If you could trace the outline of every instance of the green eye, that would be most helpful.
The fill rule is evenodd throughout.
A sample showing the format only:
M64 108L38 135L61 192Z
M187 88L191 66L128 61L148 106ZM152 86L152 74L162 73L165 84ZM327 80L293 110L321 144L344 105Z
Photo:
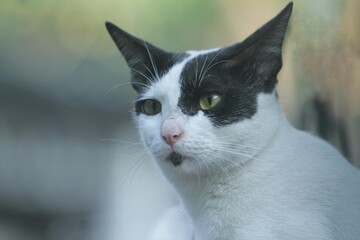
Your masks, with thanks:
M152 99L147 99L149 100L144 100L143 103L142 109L143 113L147 114L148 115L153 115L157 114L161 112L161 103L159 101Z
M201 109L204 110L208 110L216 106L221 100L221 96L217 94L212 94L205 96L201 98L200 97L199 104Z

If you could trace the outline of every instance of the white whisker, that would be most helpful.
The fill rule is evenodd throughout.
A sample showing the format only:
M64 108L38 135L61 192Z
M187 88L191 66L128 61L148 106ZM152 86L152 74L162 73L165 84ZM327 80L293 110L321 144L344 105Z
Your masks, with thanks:
M106 96L107 95L115 89L124 85L131 84L131 82L128 82L124 83L118 84L112 87L107 91L106 92L104 95Z
M137 58L137 61L141 63L146 70L150 73L151 77L150 79L156 79L156 78L153 73L141 59ZM152 83L153 83L153 81L149 81ZM146 46L147 48L147 45Z
M139 151L127 157L127 161L131 163L129 167L125 169L125 171L122 176L120 180L121 183L122 181L125 185L129 183L129 185L130 185L133 179L133 178L136 173L144 163L145 162L144 159L140 158L141 154L142 155L146 153L143 151Z
M141 145L141 143L139 142L133 142L125 141L118 139L98 139L98 141L109 141L122 143L136 145Z
M132 68L129 68L133 71L136 72L145 78L151 83L152 83L152 79L145 74L136 69ZM146 84L141 83L137 83L135 84L140 84L146 87L148 87L148 85Z
M199 82L198 86L200 86L202 80L203 74L204 69L209 55L207 54L205 58L204 62L200 71L199 78L197 79L200 79Z
M146 42L144 40L144 44L146 48L151 64L155 73L156 79L158 80L160 79L156 64L155 65L154 59L153 59L148 47Z

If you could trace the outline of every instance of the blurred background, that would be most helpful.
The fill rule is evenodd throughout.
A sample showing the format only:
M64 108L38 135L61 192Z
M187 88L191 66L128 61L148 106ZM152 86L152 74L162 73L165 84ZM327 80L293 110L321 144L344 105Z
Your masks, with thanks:
M72 239L133 240L145 240L155 221L175 199L140 144L131 120L132 101L136 95L131 88L129 70L117 49L105 30L104 21L110 21L135 35L169 51L180 52L189 49L205 49L228 45L242 40L279 12L289 2L284 0L254 1L236 0L200 0L196 1L142 0L135 1L115 0L92 1L50 0L0 0L0 240L68 240ZM336 147L356 166L360 167L360 18L358 12L360 2L355 0L301 0L295 0L291 24L284 47L284 65L279 77L279 93L281 101L290 120L295 126L321 136Z

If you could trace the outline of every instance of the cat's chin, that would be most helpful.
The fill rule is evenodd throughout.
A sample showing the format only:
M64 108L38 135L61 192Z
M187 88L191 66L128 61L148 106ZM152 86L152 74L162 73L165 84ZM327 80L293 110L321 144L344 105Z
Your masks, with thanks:
M187 174L194 175L198 176L200 174L200 170L196 167L200 164L193 164L197 161L192 157L187 155L185 155L176 151L171 151L163 160L158 163L167 169L164 172L166 176L170 179L174 177L173 173L175 172L181 174ZM174 170L169 170L172 169Z
M170 153L166 159L168 161L174 165L176 168L176 166L180 166L187 157L186 157L183 155L177 152L174 151Z

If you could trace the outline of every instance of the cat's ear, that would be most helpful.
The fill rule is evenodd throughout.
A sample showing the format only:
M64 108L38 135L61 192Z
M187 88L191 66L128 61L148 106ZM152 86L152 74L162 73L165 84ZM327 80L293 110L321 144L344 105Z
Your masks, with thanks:
M133 88L138 92L147 87L150 83L155 81L159 78L161 71L163 71L167 64L172 58L172 54L166 52L160 49L145 41L135 37L113 24L109 22L106 22L106 27L110 35L118 48L124 57L128 65L131 70L132 84Z
M282 66L282 47L289 20L292 11L293 3L291 2L276 16L242 42L229 47L226 52L231 53L233 61L229 61L229 65L233 64L236 68L240 63L242 66L246 65L249 72L245 75L251 75L264 84L264 91L272 91L274 88L277 81L277 76Z

